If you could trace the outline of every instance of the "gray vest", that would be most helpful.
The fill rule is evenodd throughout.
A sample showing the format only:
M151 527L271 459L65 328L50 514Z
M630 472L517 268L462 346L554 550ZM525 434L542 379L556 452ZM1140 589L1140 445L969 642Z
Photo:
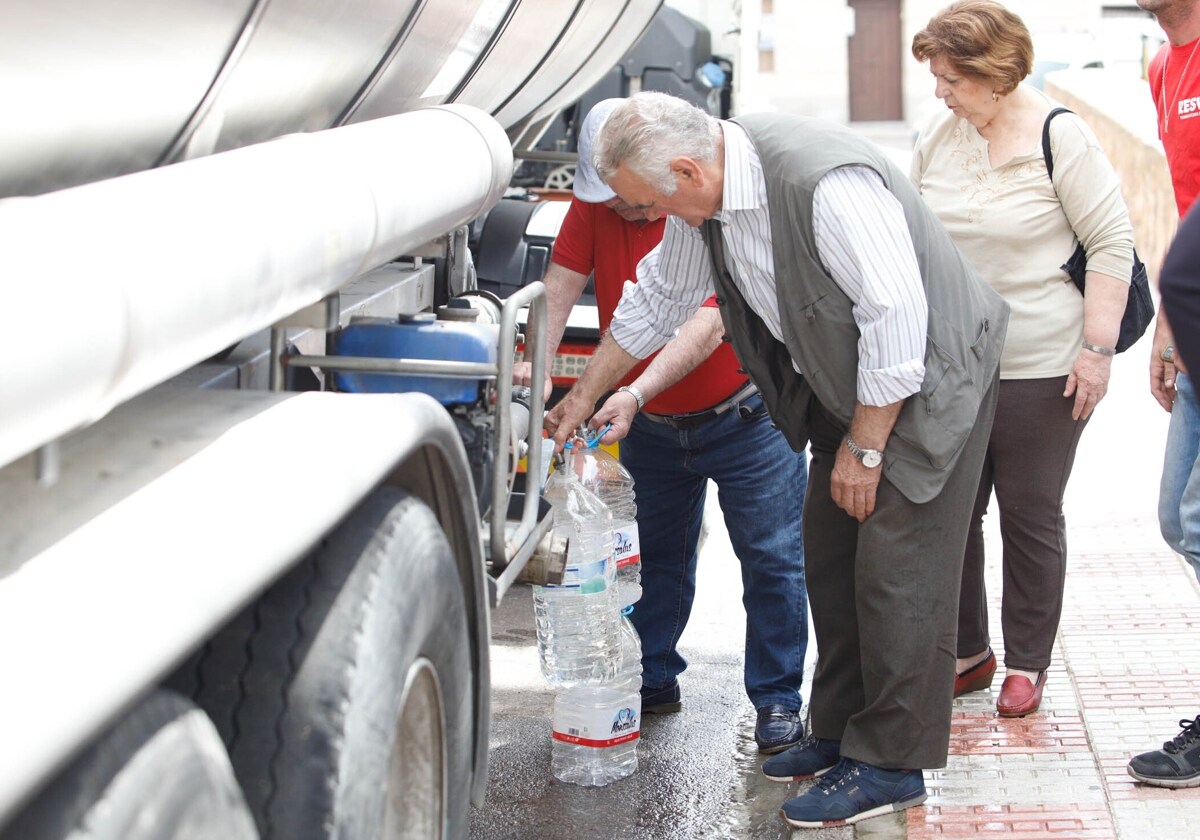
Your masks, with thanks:
M757 114L736 119L751 137L763 166L771 224L776 285L784 342L777 341L738 290L725 263L718 222L708 221L703 232L713 259L720 309L738 357L761 392L772 417L797 452L807 444L807 414L812 397L848 427L856 405L859 332L852 314L852 302L820 264L812 223L813 192L820 178L834 168L857 163L875 169L903 206L929 306L924 379L919 391L906 400L886 447L884 469L889 481L916 504L931 500L940 491L974 425L983 396L995 379L1010 309L968 263L906 177L878 148L849 130L819 120L784 114ZM793 369L793 358L804 376Z

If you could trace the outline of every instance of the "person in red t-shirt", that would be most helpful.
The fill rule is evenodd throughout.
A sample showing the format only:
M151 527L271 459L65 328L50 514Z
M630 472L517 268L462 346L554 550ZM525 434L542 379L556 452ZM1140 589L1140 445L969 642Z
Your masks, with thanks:
M1185 285L1196 276L1183 270L1188 247L1179 240L1188 233L1181 228L1161 269L1163 298L1157 318L1150 363L1150 389L1155 398L1170 415L1158 507L1160 530L1167 543L1189 563L1200 578L1200 400L1195 381L1174 346L1173 328L1176 333L1192 325L1169 309L1171 302L1167 287ZM1200 190L1200 55L1200 0L1136 0L1139 7L1154 14L1168 39L1148 66L1148 79L1158 118L1159 137L1163 145L1181 218L1188 217ZM1127 772L1141 783L1167 788L1200 787L1200 714L1192 720L1181 719L1181 733L1158 749L1132 757Z
M711 298L660 352L635 365L593 418L594 424L612 423L604 443L621 440L621 460L634 478L641 552L643 595L630 616L641 638L643 654L643 712L673 712L682 708L678 677L688 664L676 648L691 611L707 483L715 481L733 549L741 562L747 625L745 648L745 689L757 712L755 738L761 753L780 752L803 738L800 695L807 644L807 605L800 513L807 480L807 455L793 452L780 432L773 427L761 399L726 341L719 311ZM555 243L551 263L543 279L548 291L547 366L549 372L570 312L593 273L601 331L605 333L626 282L635 283L637 263L659 245L666 219L647 221L644 212L623 203L599 177L590 160L591 143L609 112L623 100L609 99L596 105L581 124L573 200ZM522 362L513 370L516 383L530 385L531 365ZM548 375L544 388L548 399L552 387Z

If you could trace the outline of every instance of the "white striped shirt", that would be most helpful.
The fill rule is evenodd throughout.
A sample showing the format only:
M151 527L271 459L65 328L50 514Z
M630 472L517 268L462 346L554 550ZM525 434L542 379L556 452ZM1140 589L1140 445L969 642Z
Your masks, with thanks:
M859 331L857 396L864 405L879 406L891 404L917 392L923 379L928 307L911 239L899 201L870 167L854 166L835 169L821 179L814 192L813 219L818 255L829 274L851 301ZM629 354L642 358L662 347L715 289L707 248L699 232L676 217L668 218L663 242L637 265L638 283L626 283L610 327L612 338ZM724 121L725 159L722 207L715 216L722 224L728 266L739 290L776 339L783 341L776 287L766 185L757 153L743 128Z

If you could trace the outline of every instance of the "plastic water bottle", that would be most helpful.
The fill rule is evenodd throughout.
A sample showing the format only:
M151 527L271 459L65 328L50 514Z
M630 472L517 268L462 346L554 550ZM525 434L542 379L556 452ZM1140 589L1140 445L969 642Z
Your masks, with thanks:
M634 773L638 767L637 746L640 735L641 705L641 651L639 638L629 619L624 614L621 618L621 654L619 671L612 684L568 689L559 692L554 702L551 773L561 781L587 786L602 786Z
M617 674L614 679L614 684L626 687L630 691L639 693L642 686L642 652L639 635L629 616L633 611L633 606L626 606L622 611L619 619L620 639L620 654Z
M621 606L633 604L642 597L640 546L636 513L636 496L633 477L619 460L603 449L588 448L581 451L576 460L576 467L583 485L594 493L608 506L613 518L614 554L617 565L618 601Z
M637 745L640 735L640 694L626 692L615 686L592 686L565 690L556 695L554 704L551 772L558 780L585 786L602 786L632 774L638 767Z
M534 586L533 597L538 649L542 674L551 687L562 688L611 682L617 673L620 650L620 630L616 588L615 564L612 560L611 515L601 501L581 484L573 468L560 468L547 479L545 497L554 509L554 530L568 537L566 571L561 586ZM574 456L568 449L564 454L569 460Z

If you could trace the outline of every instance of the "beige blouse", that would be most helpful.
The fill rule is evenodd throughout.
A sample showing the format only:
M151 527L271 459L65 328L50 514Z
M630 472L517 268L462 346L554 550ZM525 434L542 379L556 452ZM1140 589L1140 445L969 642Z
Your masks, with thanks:
M1001 379L1050 378L1070 374L1083 341L1083 298L1061 267L1073 253L1078 239L1086 247L1088 269L1129 282L1132 268L1132 230L1117 176L1090 127L1075 114L1060 114L1051 122L1051 145L1055 168L1055 185L1049 180L1039 139L1034 148L993 169L989 163L987 142L969 122L948 110L928 123L918 140L912 161L911 178L964 254L1012 308L1000 369Z

